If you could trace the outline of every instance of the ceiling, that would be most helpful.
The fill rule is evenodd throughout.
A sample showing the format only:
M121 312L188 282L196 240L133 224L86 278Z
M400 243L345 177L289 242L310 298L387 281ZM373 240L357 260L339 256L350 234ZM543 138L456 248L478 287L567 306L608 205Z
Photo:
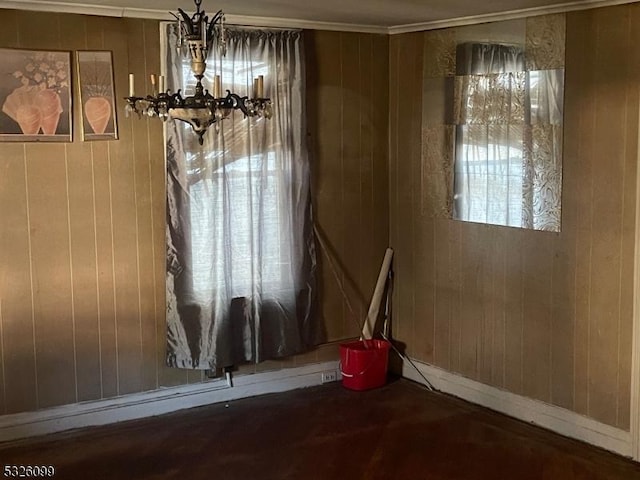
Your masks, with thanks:
M355 0L203 0L203 8L208 11L224 10L227 17L239 16L266 17L307 22L357 25L377 28L402 27L418 24L445 26L455 21L464 22L465 18L481 16L479 20L489 20L505 16L505 12L536 13L560 10L569 10L631 2L623 0L580 0L567 2L560 0ZM103 15L109 9L114 16L120 10L123 16L139 16L160 17L180 7L188 11L195 10L192 0L66 0L59 1L31 0L0 1L0 8L20 8L67 11L88 12L93 8Z

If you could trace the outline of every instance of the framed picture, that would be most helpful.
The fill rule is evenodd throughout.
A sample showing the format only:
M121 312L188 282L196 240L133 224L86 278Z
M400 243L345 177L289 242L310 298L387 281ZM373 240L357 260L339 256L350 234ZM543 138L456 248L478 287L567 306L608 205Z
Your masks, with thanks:
M84 141L97 140L113 140L118 138L113 72L112 51L77 51L78 79L82 117L82 133Z
M43 51L0 48L0 141L16 141L20 142L41 141L51 141L70 142L72 138L71 74L71 51Z

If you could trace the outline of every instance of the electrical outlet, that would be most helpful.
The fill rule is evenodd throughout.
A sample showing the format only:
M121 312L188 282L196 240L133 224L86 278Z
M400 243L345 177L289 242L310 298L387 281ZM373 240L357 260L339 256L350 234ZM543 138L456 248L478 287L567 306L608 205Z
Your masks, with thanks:
M321 382L323 384L337 381L337 372L335 371L326 371L321 373L322 377Z

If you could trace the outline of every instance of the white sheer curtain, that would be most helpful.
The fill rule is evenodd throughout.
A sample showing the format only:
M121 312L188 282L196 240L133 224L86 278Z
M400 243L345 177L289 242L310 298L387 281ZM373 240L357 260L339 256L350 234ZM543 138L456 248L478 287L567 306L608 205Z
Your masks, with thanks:
M454 115L456 126L456 148L454 170L454 218L468 221L555 231L560 230L560 212L563 70L526 71L523 48L516 46L474 43L460 45L457 54L457 75L455 81Z
M219 134L213 126L206 135L204 145L200 146L190 126L177 122L167 123L168 215L168 270L167 274L168 364L179 367L207 369L295 354L320 341L322 334L312 315L312 301L314 294L315 254L311 230L309 167L306 149L304 95L305 78L302 33L298 31L230 29L227 33L227 55L209 57L205 89L216 73L222 76L223 87L241 95L250 95L254 77L264 74L266 91L274 103L274 117L270 120L255 118L245 119L239 111L222 121ZM167 25L168 88L190 94L195 82L190 73L188 61L176 52L173 25Z

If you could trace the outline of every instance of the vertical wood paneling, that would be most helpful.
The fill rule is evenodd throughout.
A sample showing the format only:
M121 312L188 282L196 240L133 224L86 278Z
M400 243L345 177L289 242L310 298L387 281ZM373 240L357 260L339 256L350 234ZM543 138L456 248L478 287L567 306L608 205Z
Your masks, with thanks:
M15 46L20 48L35 49L61 49L65 48L60 41L60 26L59 21L61 14L53 13L44 14L25 11L16 11L14 19L18 28L18 42Z
M78 401L84 401L102 398L101 376L95 372L101 372L100 357L100 327L99 323L97 286L98 278L96 266L95 228L92 163L86 160L91 158L91 148L90 144L74 143L67 147L68 208L70 237L73 302L73 315L75 326L75 339L74 337Z
M630 425L631 405L631 372L632 336L628 333L633 331L633 300L634 286L633 271L635 248L635 208L637 170L638 134L638 115L634 107L640 103L636 79L640 78L640 29L635 27L640 20L640 5L635 4L629 9L630 19L628 26L628 42L630 49L628 56L626 89L627 93L625 102L626 108L627 147L625 154L625 161L623 193L623 205L621 251L621 269L620 322L618 331L619 347L617 362L619 367L618 374L618 396L617 427L626 428Z
M375 192L373 183L374 167L373 157L374 153L373 140L377 134L375 127L375 110L377 102L373 101L374 89L374 35L359 35L358 129L359 135L358 183L359 193L358 205L359 219L357 230L359 246L356 250L358 254L357 281L363 299L369 300L377 278L377 263L374 259L380 256L383 251L376 241L374 228L377 221L381 223L377 216L374 203L374 195L384 195L384 192ZM361 305L361 319L367 313L365 305ZM384 72L383 79L388 75Z
M578 364L579 356L584 351L576 340L582 333L584 313L579 317L579 311L587 312L577 293L587 287L580 285L578 260L580 251L577 247L582 215L579 208L589 201L580 195L589 191L584 187L589 173L586 157L584 159L584 140L581 136L583 120L590 121L588 97L583 98L584 87L588 80L586 64L588 57L573 49L593 48L590 42L591 35L583 19L570 14L567 19L565 91L563 166L562 230L555 239L554 248L555 253L552 276L551 331L551 403L578 412L578 398L584 399L582 413L586 413L586 390L580 387L579 378L587 377L577 375L582 371L586 372L586 356Z
M581 92L586 79L584 75L586 57L574 53L572 49L578 45L585 46L587 31L573 23L578 20L573 16L567 16L567 27L565 85L574 85L570 89L565 86L565 106L564 115L567 120L564 124L562 220L562 230L555 240L554 248L555 254L553 265L552 282L551 325L551 403L569 409L575 409L575 386L577 353L575 339L578 331L577 324L577 253L577 241L580 200L578 193L583 186L584 162L580 155L582 140L580 136L580 120L569 120L580 118L579 109L588 103L583 101Z
M625 136L626 128L624 123L626 92L624 83L626 76L628 29L628 9L620 10L610 9L599 13L598 17L595 76L596 88L595 130L600 140L594 146L595 163L594 167L592 228L594 232L591 254L591 304L589 356L589 415L608 424L616 424L618 330L620 310L620 245L622 217L622 192L626 142ZM610 72L617 72L614 78Z
M159 22L153 21L3 10L0 20L0 47L74 50L91 49L112 51L120 140L82 142L80 128L81 104L75 96L74 142L63 144L0 144L0 316L0 414L34 410L38 408L102 398L203 380L203 373L165 367L165 294L164 290L165 220L164 151L161 122L125 118L123 110L129 71L136 73L139 89L143 91L150 73L159 73ZM309 121L316 188L315 202L328 236L361 297L372 288L388 238L388 171L387 155L388 89L387 36L346 34L342 63L334 61L341 44L341 32L309 32L307 37L314 50L310 68L309 102L315 105L315 117ZM329 338L339 339L348 334L341 296L330 271L325 269L321 282ZM321 360L320 349L303 356L263 365L260 369L284 368ZM337 349L322 350L322 359L336 358ZM252 366L241 371L251 373L259 370Z
M14 10L3 10L2 15L2 27L0 30L0 45L6 48L17 48L19 45L18 20L19 12Z
M397 123L397 129L393 155L395 155L395 173L390 193L395 202L395 231L392 237L392 246L395 250L394 264L395 274L402 281L395 283L395 298L394 305L396 313L394 317L396 328L395 333L398 339L412 339L415 335L414 322L414 307L415 281L413 203L414 199L413 184L413 153L420 138L415 136L416 130L415 125L416 119L399 107L407 105L399 100L411 96L420 83L415 77L420 70L412 68L422 51L422 43L417 40L422 34L408 34L398 38L392 61L396 62L401 71L391 77L391 97L390 108L393 112L392 117ZM407 342L407 353L414 355L422 349L417 342ZM430 337L421 338L421 342L430 342Z
M461 286L462 278L461 256L462 242L462 222L448 222L449 261L451 288L449 310L450 325L449 334L450 353L449 356L450 368L454 371L461 371L461 348L462 326L461 320L462 290ZM438 284L437 293L442 290Z
M110 30L106 25L105 19L97 16L87 16L81 19L84 26L86 38L86 42L85 49L94 50L111 49L111 43L108 39L109 36L113 37L113 33L117 32L116 35L122 35L122 28L116 28L115 31L111 30L111 35L107 32ZM73 16L70 20L75 24L80 23L79 17ZM111 22L112 27L115 22ZM114 58L114 62L118 58ZM118 79L116 76L116 83Z
M357 281L360 265L362 197L360 177L360 165L362 161L361 126L362 93L361 86L361 60L360 33L341 33L340 48L342 87L341 167L342 173L341 197L342 205L341 211L343 225L341 242L343 246L341 254L343 261L346 292L351 301L354 312L350 311L347 304L343 302L344 319L343 330L347 336L358 336L361 329L357 327L363 319L363 301L355 302L354 299L364 299L364 293Z
M371 217L373 236L372 243L375 247L372 253L374 278L370 280L372 286L375 284L385 251L389 243L389 142L389 54L389 37L381 35L372 35L373 50L369 56L369 60L372 64L371 93L369 100L373 117L371 125L372 133L371 145L372 151L372 175L370 180L372 185L371 199L372 209ZM368 264L368 257L364 257L363 262Z
M413 330L416 337L429 339L416 345L414 356L429 363L433 363L434 355L434 343L435 321L433 313L435 308L435 276L436 270L434 253L435 245L435 225L431 218L428 222L422 217L421 196L422 173L421 144L422 127L421 122L411 122L408 141L410 146L409 155L404 161L409 169L410 182L404 185L412 190L412 199L409 212L411 216L412 225L410 234L413 245L411 253L411 264L415 270L413 296L413 319L418 311L428 312L421 321L414 321ZM406 61L411 70L410 78L414 80L405 92L412 100L410 104L411 118L418 117L422 107L422 81L419 73L423 71L423 56L424 34L415 34L410 37L411 43L410 51L412 56Z
M493 273L492 284L494 301L491 326L492 330L490 351L491 375L491 379L488 383L503 388L504 386L506 341L506 306L508 299L506 295L506 283L505 278L506 262L505 239L508 231L503 229L497 229L494 236L490 253L493 261Z
M156 337L154 307L153 248L151 191L150 186L150 170L149 166L151 161L150 138L162 138L162 126L160 121L146 122L132 122L135 139L134 143L136 214L138 253L139 284L140 294L139 300L140 310L142 360L142 390L149 390L157 388L156 355ZM160 56L159 44L155 41L159 36L159 27L156 21L144 21L142 25L144 52L145 79L152 73L157 75L161 72L159 62Z
M370 300L386 249L389 245L389 138L388 134L389 122L389 36L377 35L372 35L372 50L368 55L368 59L371 64L371 83L372 87L369 98L372 115L370 126L371 134L371 160L372 168L371 175L367 180L371 185L371 212L370 216L372 237L371 241L372 249L369 256L365 255L362 260L363 264L371 264L369 288L365 290L365 297ZM369 241L365 237L363 242Z
M76 365L74 347L75 324L73 316L69 225L67 198L66 154L64 145L31 144L26 146L28 195L31 239L37 375L38 383L38 407L45 407L76 402Z
M31 262L34 312L34 330L37 383L37 403L39 408L69 403L77 401L75 345L75 320L73 314L73 291L71 267L67 187L66 154L64 145L31 144L26 146L25 155L28 160L26 170L30 225ZM34 15L24 12L17 12L19 46L25 48L46 48L61 49L60 26L60 14Z
M2 355L4 378L4 412L12 413L37 409L37 394L31 272L31 265L29 231L29 216L25 170L24 145L0 144L0 203L3 207L0 211L0 288L2 332Z
M86 160L91 158L91 143L74 142L66 145L66 166L71 268L73 301L73 319L75 327L74 340L78 402L103 398L101 375L95 373L101 371L101 357L100 330L98 310L98 282L95 241L95 212L92 163ZM87 27L85 17L60 16L60 31L64 32L66 49L87 49ZM82 111L80 101L75 101L74 106L74 114L78 119ZM79 90L76 68L73 74L74 92L78 95ZM79 138L80 132L76 132Z
M635 227L635 168L638 66L630 58L638 59L638 6L632 5L568 14L563 232L540 243L538 233L425 219L420 217L420 109L409 108L399 99L420 96L422 47L421 33L391 37L310 31L314 62L309 65L310 126L317 219L356 286L352 293L368 299L387 239L396 249L395 334L415 356L492 384L566 407L621 428L629 427L629 400L633 235ZM119 116L121 141L80 144L77 131L71 145L0 145L2 208L0 215L1 356L4 375L1 411L9 413L92 398L109 396L201 379L164 366L164 174L160 126ZM122 97L130 68L142 83L148 73L158 71L156 22L6 11L0 20L0 47L113 49L117 96ZM322 311L330 340L347 336L351 325L331 271L322 262ZM274 365L302 364L320 357L314 355ZM355 248L362 242L376 247Z
M435 275L434 282L434 289L438 286L434 300L434 362L444 368L451 369L451 324L452 320L451 309L456 290L452 280L449 250L451 246L448 221L437 221L435 227L435 237L434 254L435 260L434 271Z
M523 270L523 254L521 246L524 233L518 230L509 230L506 248L505 269L505 295L507 299L505 306L505 368L504 387L516 393L522 393L523 383L523 302L523 278L525 274Z
M147 122L149 145L149 154L145 165L147 173L141 170L140 175L148 180L149 211L146 218L143 214L141 222L149 227L149 258L143 278L147 284L149 298L145 308L144 349L145 381L145 389L152 385L161 386L161 370L180 378L184 372L166 367L165 358L166 332L163 312L165 311L164 256L165 252L164 243L165 196L164 149L162 144L152 140L163 135L163 126L157 122ZM145 54L147 72L160 72L160 56L159 45L153 41L159 37L159 27L153 22L147 22L145 26L146 46L147 50Z
M328 247L341 253L344 227L342 208L342 155L341 150L342 128L342 98L341 39L340 34L329 32L315 32L309 43L310 52L307 57L314 59L307 67L309 74L309 96L315 99L315 108L309 121L313 148L311 157L315 159L313 170L317 224L329 243ZM324 252L319 249L320 277L320 314L324 321L327 332L327 341L336 340L344 336L344 318L342 297Z
M575 193L578 205L575 243L576 257L575 312L576 319L575 336L574 410L579 413L588 414L588 394L589 360L588 350L590 330L589 328L590 308L589 294L590 290L590 258L592 235L592 215L593 151L595 139L590 133L595 129L595 100L593 90L594 81L591 57L581 57L577 52L585 47L593 52L596 45L595 31L590 24L592 13L588 14L580 16L568 16L567 27L568 35L567 52L570 63L573 54L577 59L584 59L576 66L581 70L576 74L582 77L585 83L582 90L578 91L575 106L567 102L567 136L575 124L579 129L576 135L580 138L578 154L574 161L580 163L575 173L580 185ZM573 45L568 41L574 34L584 43ZM578 17L574 25L572 17ZM575 116L569 116L573 110Z
M574 337L576 316L575 311L575 283L576 279L575 266L575 231L571 231L561 234L562 240L556 238L555 255L553 263L552 284L551 314L551 329L550 333L551 341L551 395L550 402L567 409L572 409L574 404ZM567 202L564 205L563 222L575 221L575 207ZM572 189L569 182L565 182L566 188Z
M523 311L523 392L527 397L549 402L551 395L551 337L551 316L550 308L552 284L550 278L553 271L553 238L555 234L541 231L538 235L527 235L520 247L527 253L523 258L523 268L524 272L522 305Z
M484 312L482 306L483 299L481 293L481 280L484 270L482 251L485 247L481 242L481 232L482 226L478 224L467 223L460 226L462 231L460 257L461 302L460 319L460 372L470 378L477 379L479 364L481 337L480 327L484 320Z
M386 62L375 61L382 51L386 57L388 46L385 36L317 31L305 32L307 45L308 121L313 171L314 201L317 224L323 233L355 313L350 312L324 253L318 248L320 271L320 312L326 324L328 341L359 335L359 327L364 317L388 239L387 155L388 145L385 133L388 120L388 68Z
M476 376L477 380L484 382L489 382L491 377L491 353L490 349L492 342L493 326L493 286L492 282L493 266L493 257L491 250L493 243L493 229L482 229L481 232L485 241L482 245L483 250L481 256L488 259L478 273L476 292L479 302L478 309L479 307L478 315L476 319L477 327L476 345L477 343Z
M394 267L394 277L396 277L398 260L397 254L398 226L398 165L399 125L399 87L400 71L399 56L402 36L391 36L389 40L389 245L395 248L393 267ZM403 284L394 278L392 304L393 309L392 322L392 334L395 339L402 339L403 332L402 325L397 315L399 296L399 287ZM405 342L409 334L404 334Z
M135 135L130 121L129 127L122 125L119 142L110 142L109 152L111 172L111 201L113 220L112 226L115 286L116 334L117 338L119 393L124 394L140 391L142 382L142 341L141 337L138 242L137 221L135 163L136 165ZM116 41L124 43L130 42L135 45L143 45L142 20L125 20L127 37L117 37ZM131 71L141 79L145 78L142 48L128 49ZM141 143L147 142L144 136Z
M92 181L95 210L95 230L96 266L98 273L98 283L97 287L98 301L98 315L100 339L101 367L100 373L104 398L108 398L118 394L118 356L116 336L116 323L113 257L113 246L111 192L111 168L108 142L96 142L91 145L92 156L90 160L92 169Z
M480 338L481 343L479 348L480 354L479 358L478 379L484 383L491 383L493 379L493 364L494 356L493 352L495 328L497 323L495 318L496 312L496 299L495 286L496 264L499 257L499 252L495 251L496 239L499 229L489 229L488 234L488 242L485 253L490 260L483 272L481 279L481 295L485 298L482 306L483 312L483 321L480 329L481 333Z
M397 106L401 93L411 92L409 75L416 75L409 66L412 35L393 36L390 48L390 237L397 250L396 336L414 356L435 344L435 364L489 384L576 411L613 426L629 428L630 368L632 316L632 269L634 250L638 97L637 87L640 77L638 8L637 4L567 13L563 213L562 231L556 234L441 220L436 220L435 245L415 236L416 229L427 229L435 220L421 217L416 209L422 200L412 186L406 164L411 163L410 130L421 122L421 114L404 107L401 114ZM412 293L435 270L435 312L426 301L415 301ZM435 255L435 265L413 260ZM442 258L447 247L448 258Z

